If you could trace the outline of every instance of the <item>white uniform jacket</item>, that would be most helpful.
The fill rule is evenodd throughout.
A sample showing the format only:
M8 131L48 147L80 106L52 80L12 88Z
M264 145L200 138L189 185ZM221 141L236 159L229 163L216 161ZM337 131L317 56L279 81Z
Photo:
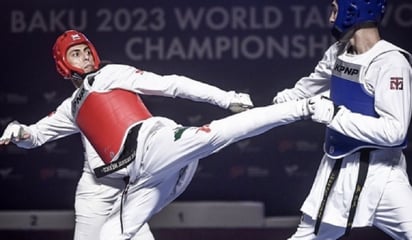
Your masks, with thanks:
M173 75L158 75L154 73L143 71L130 66L124 65L111 64L105 66L94 73L95 81L91 87L92 91L103 92L113 89L124 89L135 92L136 94L151 95L170 97L178 97L200 102L204 102L216 105L223 108L228 108L231 100L234 94L233 90L228 92L202 82L195 81L183 76ZM76 90L71 97L62 102L57 108L55 112L43 118L36 123L29 126L28 130L32 136L28 139L17 143L18 147L28 148L32 148L40 146L45 143L76 133L80 131L74 120L71 103L78 90ZM104 165L104 164L86 138L82 135L82 141L84 142L86 159L85 167L85 171L90 172L95 168ZM126 167L108 176L112 177L123 177L129 171Z
M400 50L381 53L369 66L363 77L362 82L365 91L375 98L374 107L378 117L372 117L352 112L344 107L336 115L328 127L340 133L355 139L374 145L378 145L389 148L376 150L371 153L369 170L365 184L359 199L353 227L371 225L375 209L382 195L387 181L390 175L395 176L408 181L405 159L401 149L389 147L400 145L405 139L410 121L412 109L411 99L412 75L411 67L408 61L410 54L381 39L372 49L365 53L357 55L349 54L341 43L335 43L325 52L324 56L309 76L301 78L292 89L287 89L278 94L287 100L298 99L309 97L319 94L328 94L332 71L338 58L348 62L360 62L368 57L371 52L389 48L396 48ZM338 226L346 226L351 202L357 179L360 153L357 152L344 156L339 176L329 196L322 221ZM335 160L325 154L321 162L312 188L301 209L305 213L316 219L328 177L334 164Z

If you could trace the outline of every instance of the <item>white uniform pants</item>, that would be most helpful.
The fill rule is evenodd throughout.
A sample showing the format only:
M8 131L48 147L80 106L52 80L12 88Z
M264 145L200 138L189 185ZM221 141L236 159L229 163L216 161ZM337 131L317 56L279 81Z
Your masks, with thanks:
M379 203L374 216L373 225L387 234L394 239L399 240L412 240L412 202L410 201L412 198L412 188L408 181L408 176L402 176L392 175L389 180L386 186L382 197ZM309 216L304 214L295 234L289 239L292 240L307 240L318 239L320 240L337 239L345 234L345 228L332 225L325 223L320 224L318 235L314 234L315 221Z
M274 127L301 119L302 104L292 102L253 109L218 120L212 122L210 126L201 128L191 127L186 129L166 126L159 129L145 142L144 146L143 158L139 171L139 178L130 185L126 195L123 199L116 202L115 210L101 232L101 239L114 240L129 239L155 214L181 194L189 183L195 168L192 164L200 159L204 158L230 144L262 133ZM190 175L183 181L184 175L182 169L189 165ZM118 233L118 229L123 230Z
M120 195L125 186L125 182L121 179L101 179L97 180L93 174L84 171L77 186L75 202L75 225L74 240L99 240L100 231L104 223L107 219L111 211L116 200ZM155 240L151 232L148 224L144 224L137 234L133 239L146 240Z

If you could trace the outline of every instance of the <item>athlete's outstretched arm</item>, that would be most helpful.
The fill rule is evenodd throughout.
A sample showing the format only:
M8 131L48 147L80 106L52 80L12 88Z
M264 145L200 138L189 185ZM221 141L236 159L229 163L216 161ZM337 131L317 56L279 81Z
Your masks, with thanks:
M29 125L21 124L16 121L11 122L6 128L0 139L0 145L5 145L12 142L19 147L28 149L38 147L48 142L79 132L77 127L72 120L70 115L71 107L70 100L67 99L52 113L41 119L34 124Z
M234 91L225 91L215 86L180 75L161 75L150 72L140 70L130 66L124 65L116 65L112 64L104 67L95 77L104 79L104 81L95 81L92 87L96 90L103 90L120 88L138 93L144 95L152 95L170 97L177 97L199 102L203 102L213 104L223 108L237 112L252 108L253 104L248 94L244 93L237 93Z

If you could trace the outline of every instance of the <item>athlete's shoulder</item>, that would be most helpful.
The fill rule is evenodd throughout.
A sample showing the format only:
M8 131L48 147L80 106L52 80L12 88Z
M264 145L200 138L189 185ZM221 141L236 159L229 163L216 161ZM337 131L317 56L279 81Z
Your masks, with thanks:
M67 115L67 116L71 114L72 100L74 96L74 93L72 96L67 98L58 106L57 107L55 112L54 113ZM76 93L77 91L73 92Z
M107 64L99 70L99 74L102 75L106 76L111 75L111 76L120 75L125 75L133 74L137 72L139 73L143 71L133 66L124 64Z
M391 43L384 40L380 40L374 47L380 54L378 55L376 59L377 61L381 60L381 62L384 61L388 64L391 65L395 64L400 65L410 65L412 61L412 57L410 53L407 51Z
M337 41L330 45L329 47L325 52L325 54L330 55L336 55L340 53L345 49L346 49L347 44L342 42Z
M100 70L98 71L105 72L121 71L129 69L133 69L134 67L129 65L123 64L107 64L100 68Z
M335 42L327 48L327 49L324 53L322 60L323 62L327 62L334 63L338 55L341 54L345 46L343 43L339 42Z

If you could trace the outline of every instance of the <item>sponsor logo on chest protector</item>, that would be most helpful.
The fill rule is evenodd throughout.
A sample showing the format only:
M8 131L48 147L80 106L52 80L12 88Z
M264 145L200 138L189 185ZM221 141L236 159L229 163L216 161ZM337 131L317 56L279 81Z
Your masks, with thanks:
M359 73L359 69L355 68L353 68L338 64L337 63L334 70L338 72L343 75L344 73L344 75L348 75L352 76L360 74Z
M88 94L88 91L82 86L78 91L72 101L72 114L75 118L77 115L77 113L79 109L79 107L86 98Z

